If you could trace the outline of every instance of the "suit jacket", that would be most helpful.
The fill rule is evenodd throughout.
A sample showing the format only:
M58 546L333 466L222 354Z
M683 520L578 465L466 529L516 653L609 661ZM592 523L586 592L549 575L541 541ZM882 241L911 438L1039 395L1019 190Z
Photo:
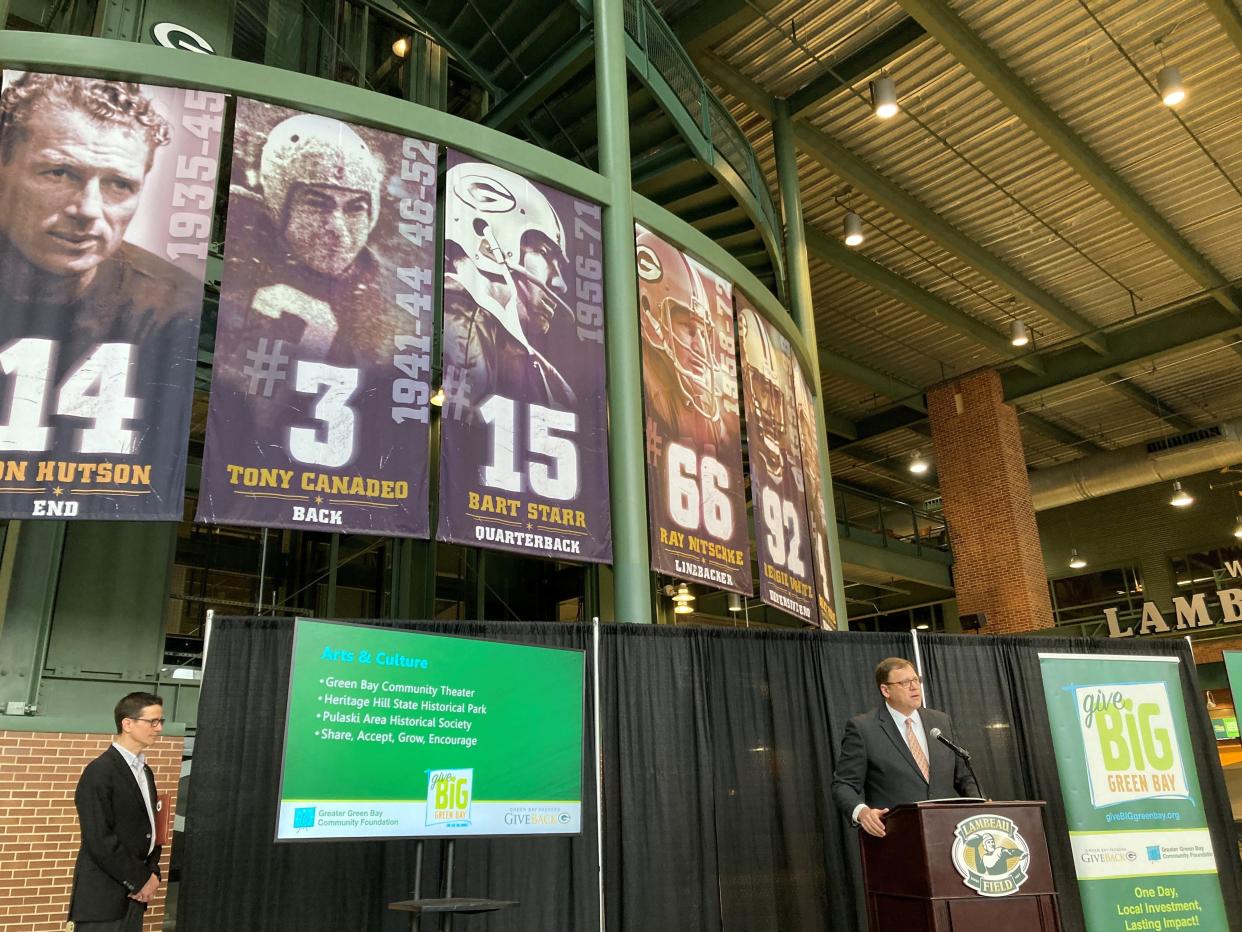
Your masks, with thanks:
M152 841L149 811L133 773L122 754L114 746L86 766L79 780L74 796L80 824L82 841L76 863L68 919L75 921L108 921L122 918L126 913L130 894L140 889L153 873L159 876L160 847L156 846L147 854ZM144 767L152 805L157 797L154 776L149 766Z
M943 712L925 708L918 711L927 738L929 766L929 780L924 779L886 704L873 711L854 717L847 724L833 780L833 795L837 805L846 815L850 815L859 803L881 809L921 800L979 795L978 788L963 762L946 747L931 738L932 728L938 728L952 741L952 720Z

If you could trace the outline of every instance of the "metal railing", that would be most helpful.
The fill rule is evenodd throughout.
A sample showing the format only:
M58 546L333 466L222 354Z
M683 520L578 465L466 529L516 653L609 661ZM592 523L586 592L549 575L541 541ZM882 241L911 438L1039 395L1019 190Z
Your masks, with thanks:
M650 0L626 0L624 10L626 30L680 102L709 145L724 159L750 191L772 235L772 241L778 251L778 262L782 261L781 228L773 197L750 143L722 102L707 85L673 31L664 20Z
M838 527L841 536L878 546L890 547L925 557L931 556L941 562L951 558L951 549L946 521L942 515L920 509L910 504L834 482L834 494Z

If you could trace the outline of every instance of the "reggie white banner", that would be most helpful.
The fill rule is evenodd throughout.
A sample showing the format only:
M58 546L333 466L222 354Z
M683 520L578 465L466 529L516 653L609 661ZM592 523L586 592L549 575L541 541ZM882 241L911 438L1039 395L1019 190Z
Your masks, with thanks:
M222 94L61 75L4 71L0 103L0 146L4 197L0 217L0 501L0 517L181 520L188 428L224 107Z
M747 595L753 593L742 469L732 290L732 284L647 229L636 226L636 251L645 403L649 525L652 568L661 573Z
M238 101L224 267L198 521L402 536L428 537L428 456L432 362L437 147L432 143L245 99Z
M818 438L816 425L815 396L801 367L795 364L793 379L800 451L810 538L810 552L814 570L817 623L823 629L836 629L836 609L832 601L831 570L829 559L827 514L821 478Z

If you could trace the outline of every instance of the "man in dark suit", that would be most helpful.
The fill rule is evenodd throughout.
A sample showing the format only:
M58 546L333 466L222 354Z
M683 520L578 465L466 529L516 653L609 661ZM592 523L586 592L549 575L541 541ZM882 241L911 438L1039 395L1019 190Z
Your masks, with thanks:
M847 724L833 781L833 793L837 806L868 833L879 838L885 835L883 818L890 808L904 803L957 796L978 796L978 788L963 761L930 735L936 727L948 738L952 739L952 722L947 714L922 707L921 679L908 660L893 657L883 660L876 668L875 681L886 702L876 710L854 717Z
M161 850L155 843L155 807L157 796L153 773L145 761L144 752L161 734L164 721L161 697L138 691L122 698L113 711L118 735L111 747L84 768L74 795L83 839L76 864L68 918L75 923L75 932L141 932L144 912L160 883L159 861Z

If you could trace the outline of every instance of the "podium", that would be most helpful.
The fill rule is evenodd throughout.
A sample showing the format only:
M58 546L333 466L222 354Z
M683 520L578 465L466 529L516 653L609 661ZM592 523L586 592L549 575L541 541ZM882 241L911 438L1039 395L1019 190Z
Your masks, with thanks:
M1043 801L1009 801L947 800L922 802L894 807L885 818L886 836L879 839L860 831L869 927L872 932L900 929L922 932L1061 932L1060 920L1043 827Z

